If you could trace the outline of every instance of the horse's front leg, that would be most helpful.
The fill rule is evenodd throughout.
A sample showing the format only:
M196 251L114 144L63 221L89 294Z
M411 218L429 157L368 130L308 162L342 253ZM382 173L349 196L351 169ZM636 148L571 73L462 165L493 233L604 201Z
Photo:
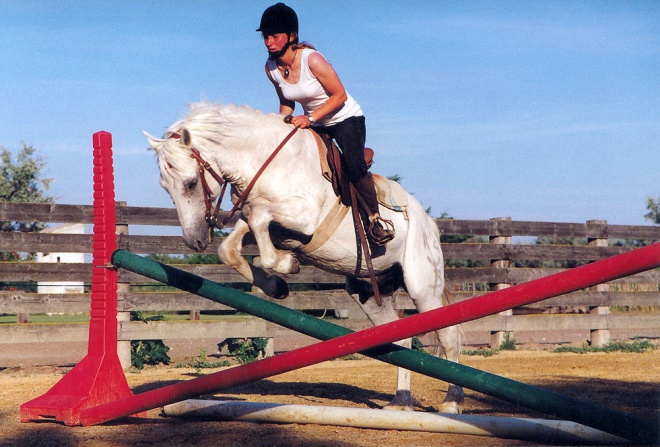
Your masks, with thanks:
M251 283L262 290L268 296L279 299L284 298L288 296L288 287L285 281L281 278L275 275L268 275L265 271L258 267L249 264L241 254L244 239L251 230L245 221L239 220L236 224L234 229L224 240L218 249L218 254L221 260L227 265L235 269Z
M300 266L298 261L291 252L280 250L275 247L270 237L269 226L273 220L271 214L261 208L258 211L253 208L248 221L249 227L253 234L259 249L260 257L259 263L261 267L283 274L297 274L300 270Z

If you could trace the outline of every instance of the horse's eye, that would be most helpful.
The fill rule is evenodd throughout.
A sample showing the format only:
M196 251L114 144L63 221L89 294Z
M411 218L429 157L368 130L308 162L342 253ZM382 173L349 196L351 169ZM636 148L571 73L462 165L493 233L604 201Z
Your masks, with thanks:
M195 189L198 183L197 179L194 180L187 184L187 189L189 190L191 190Z

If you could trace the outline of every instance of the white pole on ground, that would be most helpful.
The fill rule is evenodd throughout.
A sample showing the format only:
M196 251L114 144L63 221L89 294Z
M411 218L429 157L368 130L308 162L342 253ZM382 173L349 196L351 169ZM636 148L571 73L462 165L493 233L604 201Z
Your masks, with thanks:
M628 440L570 421L470 415L454 415L424 412L396 411L340 407L278 404L268 403L206 400L191 399L163 407L163 416L172 416L256 422L311 424L343 426L361 428L449 433L504 438L575 444L589 444L614 445L629 444Z

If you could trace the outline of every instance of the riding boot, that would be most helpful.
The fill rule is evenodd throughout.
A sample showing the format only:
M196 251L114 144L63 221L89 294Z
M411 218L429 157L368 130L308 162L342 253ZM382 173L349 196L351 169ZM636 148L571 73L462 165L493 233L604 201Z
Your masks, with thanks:
M372 242L379 246L384 246L395 237L391 222L383 220L379 213L379 208L376 191L371 173L367 173L362 179L354 183L358 193L361 195L364 203L368 209L363 211L368 215L368 228L367 235ZM392 229L385 227L383 223L392 227Z

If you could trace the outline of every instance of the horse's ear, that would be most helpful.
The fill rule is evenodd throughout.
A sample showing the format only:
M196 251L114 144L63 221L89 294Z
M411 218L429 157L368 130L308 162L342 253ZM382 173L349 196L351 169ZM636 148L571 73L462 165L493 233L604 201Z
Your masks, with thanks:
M191 146L191 137L190 133L187 129L183 128L181 131L180 144L184 146L189 147Z
M145 131L141 132L145 135L148 140L150 145L153 150L157 151L165 140L157 138Z

